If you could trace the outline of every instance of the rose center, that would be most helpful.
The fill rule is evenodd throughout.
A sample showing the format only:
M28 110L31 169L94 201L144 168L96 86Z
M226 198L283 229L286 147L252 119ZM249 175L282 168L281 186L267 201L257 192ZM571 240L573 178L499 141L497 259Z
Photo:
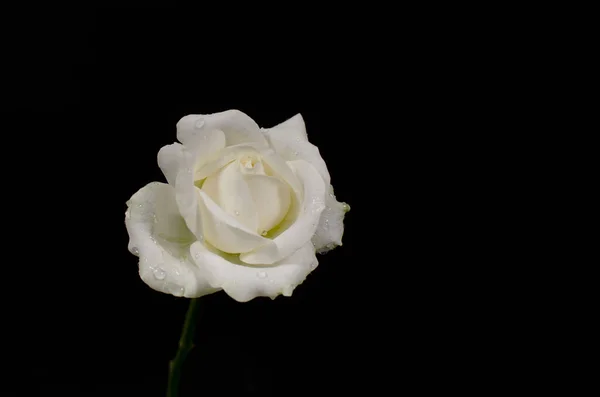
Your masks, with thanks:
M240 159L240 163L246 168L249 169L253 169L255 166L259 161L257 158L248 156L244 156L244 157Z
M201 188L222 210L227 222L244 228L254 233L265 236L284 219L290 208L292 197L292 191L288 184L275 175L267 175L262 159L258 153L243 153L206 178Z

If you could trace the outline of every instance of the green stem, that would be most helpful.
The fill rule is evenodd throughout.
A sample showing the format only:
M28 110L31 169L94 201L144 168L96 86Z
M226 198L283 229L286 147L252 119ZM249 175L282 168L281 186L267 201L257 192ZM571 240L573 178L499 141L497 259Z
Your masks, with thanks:
M185 359L193 347L193 338L197 321L197 316L199 312L199 298L190 299L190 302L185 319L182 332L179 343L178 350L174 358L169 363L169 375L167 389L167 397L178 397L179 383L181 376L181 370Z

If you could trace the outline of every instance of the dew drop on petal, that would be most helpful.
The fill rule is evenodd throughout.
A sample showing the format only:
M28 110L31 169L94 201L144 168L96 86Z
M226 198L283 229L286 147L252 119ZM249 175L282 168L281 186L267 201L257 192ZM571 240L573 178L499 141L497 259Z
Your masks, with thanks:
M236 210L235 212L234 212L236 216L239 216L240 214L240 212Z
M165 279L166 275L166 272L161 268L159 267L154 270L154 276L157 280L161 280Z
M171 283L167 283L166 288L168 292L175 296L183 296L185 291L183 286L181 286Z
M342 203L342 208L344 212L349 212L350 210L350 206L346 203Z
M199 118L195 123L195 127L196 129L200 129L204 126L205 122L206 121L202 118Z
M257 274L258 277L262 279L266 278L267 277L267 273L264 271L259 271Z
M295 151L293 152L294 156L298 156L299 154L299 152L297 151Z
M140 209L141 208L143 207L143 204L141 203L137 205Z
M136 247L132 247L131 249L131 253L133 253L135 255L139 255L139 249Z

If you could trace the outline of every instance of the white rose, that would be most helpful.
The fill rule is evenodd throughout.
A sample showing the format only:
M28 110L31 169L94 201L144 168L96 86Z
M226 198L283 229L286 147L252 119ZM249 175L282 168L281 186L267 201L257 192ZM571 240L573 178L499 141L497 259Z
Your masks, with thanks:
M236 109L208 115L187 115L177 123L177 139L181 142L163 147L158 154L158 163L169 184L153 182L139 190L127 203L125 221L130 240L128 250L139 257L139 271L141 279L155 290L179 296L194 298L222 290L237 301L244 302L259 296L290 296L294 290L318 264L315 252L321 253L342 244L344 214L350 207L335 200L327 167L317 148L308 141L304 122L300 114L272 128L262 129L247 115Z

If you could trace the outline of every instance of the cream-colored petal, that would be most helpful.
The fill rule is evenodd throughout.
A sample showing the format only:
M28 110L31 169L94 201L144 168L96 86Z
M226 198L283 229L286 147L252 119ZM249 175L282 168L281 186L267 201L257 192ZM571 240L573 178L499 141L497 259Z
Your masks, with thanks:
M227 110L227 111L210 114L193 114L185 116L178 121L177 126L177 139L187 147L195 146L205 133L209 133L214 130L219 130L223 132L225 137L225 146L229 146L247 143L254 143L262 147L268 146L268 144L256 123L249 116L238 110Z
M271 147L286 161L303 160L309 162L312 166L316 168L323 178L326 184L330 184L330 175L325 162L322 157L318 148L309 142L306 138L306 130L302 116L299 114L279 125L269 129L264 129L263 132L267 137Z
M239 161L234 161L223 168L217 173L207 178L202 188L215 202L222 209L231 216L250 230L257 231L259 226L259 219L256 207L249 187L241 171Z
M258 218L258 233L264 234L279 224L287 214L291 204L292 192L289 186L277 178L265 175L260 175L246 174L244 177L250 190L251 196L257 212Z
M175 173L169 167L170 179L175 175L175 180L174 184L176 192L176 199L181 215L185 220L188 227L198 239L202 239L201 215L199 209L197 190L194 184L194 174L197 167L203 163L207 159L217 157L222 150L225 144L225 140L223 132L219 130L213 130L200 136L192 136L188 142L189 146L176 146L177 153L175 149L171 149L159 158L159 164L175 163L167 159L176 157L179 168Z
M271 149L267 149L260 152L265 171L270 176L276 176L286 182L299 197L301 200L302 194L302 185L286 161Z
M238 145L230 146L211 156L204 162L199 165L195 171L194 178L195 181L200 181L217 172L225 166L235 160L246 155L258 155L259 146L252 144L242 144Z
M212 245L218 249L227 253L235 254L250 251L270 241L264 238L245 226L232 216L228 214L211 199L205 192L198 189L200 200L200 208L202 215L202 223L204 238Z
M206 276L190 257L190 245L196 241L194 236L186 226L178 211L173 187L167 184L155 182L147 185L134 194L128 202L128 208L125 215L125 223L130 239L128 247L133 254L139 257L139 275L145 283L155 290L177 296L191 297L198 297L218 291L209 284Z
M312 239L314 245L317 252L322 254L336 247L342 245L342 238L344 231L344 215L350 210L350 206L345 203L337 201L331 186L329 187L325 202L326 206L320 217L319 224Z
M194 128L188 129L185 128L185 123L183 123L184 128L180 125L181 121L177 125L178 135L178 139L182 142L186 149L192 156L193 161L192 168L193 171L201 166L209 159L218 156L219 152L226 147L226 137L223 131L216 129L208 129L202 128L198 129ZM180 137L185 130L185 139L181 140Z
M194 157L185 147L182 151L182 167L178 173L176 178L175 187L176 200L180 214L184 219L188 228L199 240L203 239L202 223L201 214L199 207L199 201L198 190L194 184L194 179L192 170L194 162Z
M246 302L258 297L269 297L273 299L279 295L291 296L296 286L302 283L308 274L317 267L318 262L315 256L314 248L310 242L306 243L290 255L269 267L260 268L234 263L209 250L202 244L198 242L193 244L190 251L197 265L207 276L208 281L213 288L222 289L231 297L240 302Z
M306 161L300 160L287 163L294 170L295 174L303 185L303 200L300 213L293 224L267 244L259 247L250 252L244 253L240 255L240 260L249 264L272 264L290 255L306 243L310 241L313 236L318 225L321 214L325 207L326 186L322 178L316 169Z
M266 135L272 135L276 137L284 136L289 139L298 140L302 140L307 141L308 139L306 131L305 123L301 114L296 114L296 115L281 123L273 127L269 128L264 128L260 130Z
M159 151L157 157L158 164L166 178L169 184L174 186L176 181L177 175L180 170L183 166L183 151L184 147L178 143L163 146Z

